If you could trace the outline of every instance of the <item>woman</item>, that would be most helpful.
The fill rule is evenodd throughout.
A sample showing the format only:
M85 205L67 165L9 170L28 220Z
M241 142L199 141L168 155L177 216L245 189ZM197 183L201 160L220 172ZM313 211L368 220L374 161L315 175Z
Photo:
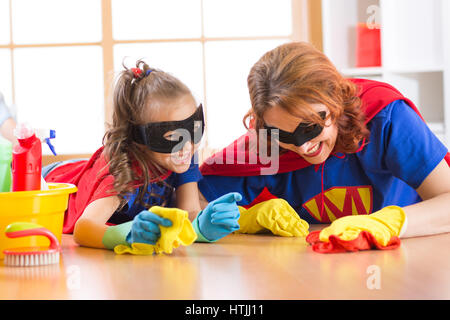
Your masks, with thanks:
M330 227L308 239L325 250L354 250L372 247L387 248L398 245L398 237L412 237L450 232L450 169L447 163L447 149L428 128L413 103L388 84L363 79L351 80L343 78L325 55L308 44L299 42L284 44L267 53L253 66L248 77L248 85L252 107L247 117L259 136L267 128L271 134L271 141L280 147L278 170L270 175L260 175L267 166L260 161L252 164L231 164L227 151L245 150L250 155L249 149L242 149L246 137L241 137L228 147L207 160L201 169L204 178L199 182L200 191L207 201L231 191L240 192L244 198L239 204L246 205L274 196L288 201L302 219L310 223L332 223ZM240 153L234 152L234 160Z

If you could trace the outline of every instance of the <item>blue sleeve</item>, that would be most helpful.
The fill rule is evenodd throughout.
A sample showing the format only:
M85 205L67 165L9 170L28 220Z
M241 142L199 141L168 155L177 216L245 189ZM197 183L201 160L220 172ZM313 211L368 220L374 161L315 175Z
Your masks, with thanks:
M378 127L371 131L371 141L379 141L378 144L384 144L374 148L383 152L382 163L393 175L405 182L416 190L424 180L431 172L443 159L447 153L447 149L434 134L420 117L402 100L397 100L385 108L380 116L375 118L373 126Z
M176 173L174 173L174 178L172 186L175 188L177 188L182 185L191 182L198 182L202 177L202 176L199 169L198 163L195 163L194 158L195 160L195 155L191 160L191 164L189 168L186 172L180 174Z
M266 185L265 176L231 177L233 176L220 176L206 175L200 180L198 184L200 191L208 202L212 201L225 194L232 192L237 192L241 194L243 198L238 203L238 205L246 205L252 202L262 191Z

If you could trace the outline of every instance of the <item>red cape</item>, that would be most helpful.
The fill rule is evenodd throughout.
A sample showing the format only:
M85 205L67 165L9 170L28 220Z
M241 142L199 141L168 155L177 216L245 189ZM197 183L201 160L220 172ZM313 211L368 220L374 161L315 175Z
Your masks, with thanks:
M201 165L200 170L203 175L236 176L256 176L261 175L261 171L270 168L270 164L261 157L256 156L256 150L248 146L257 145L248 142L257 137L254 133L250 132L240 137L227 147L211 156ZM348 79L359 87L358 95L362 102L362 109L366 117L366 124L371 121L374 116L385 107L394 101L399 100L403 100L424 120L419 111L412 101L405 97L396 89L392 86L386 83L371 80L361 79ZM274 174L294 171L312 165L295 152L289 151L280 156L278 169ZM448 152L445 159L450 166L450 155Z

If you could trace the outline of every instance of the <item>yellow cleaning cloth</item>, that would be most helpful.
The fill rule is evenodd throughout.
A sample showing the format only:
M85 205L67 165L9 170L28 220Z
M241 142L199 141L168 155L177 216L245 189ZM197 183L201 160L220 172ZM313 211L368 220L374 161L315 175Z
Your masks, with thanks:
M309 224L298 216L297 212L292 208L286 200L282 199L273 199L261 202L247 209L239 206L240 214L239 222L240 228L236 233L258 233L268 229L274 234L277 235L287 237L299 237L308 235Z
M187 246L193 243L197 239L197 235L194 230L191 223L188 218L188 212L177 208L167 208L155 206L148 210L162 217L172 221L172 227L166 227L160 226L161 236L155 245L153 245L142 243L132 243L131 246L122 245L118 245L114 247L115 254L121 254L128 253L136 255L150 255L154 253L159 254L164 253L171 254L173 250L181 245Z
M329 236L332 235L338 236L341 240L350 241L356 239L359 235L361 231L366 231L372 234L380 245L386 246L390 241L392 236L399 236L403 226L405 225L406 216L402 208L395 206L389 206L369 215L358 215L346 216L333 221L331 225L321 231L319 235L320 241L329 242Z

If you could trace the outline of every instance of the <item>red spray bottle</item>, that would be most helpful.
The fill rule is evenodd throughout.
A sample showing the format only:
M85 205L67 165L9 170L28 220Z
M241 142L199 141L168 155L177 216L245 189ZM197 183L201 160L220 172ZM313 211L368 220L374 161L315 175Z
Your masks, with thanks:
M42 152L41 139L37 137L33 129L25 124L18 124L14 132L19 144L14 147L12 153L12 191L20 191L41 190ZM47 138L46 141L54 152L53 148L49 142L49 138ZM53 137L49 137L54 138L54 130L53 133Z

